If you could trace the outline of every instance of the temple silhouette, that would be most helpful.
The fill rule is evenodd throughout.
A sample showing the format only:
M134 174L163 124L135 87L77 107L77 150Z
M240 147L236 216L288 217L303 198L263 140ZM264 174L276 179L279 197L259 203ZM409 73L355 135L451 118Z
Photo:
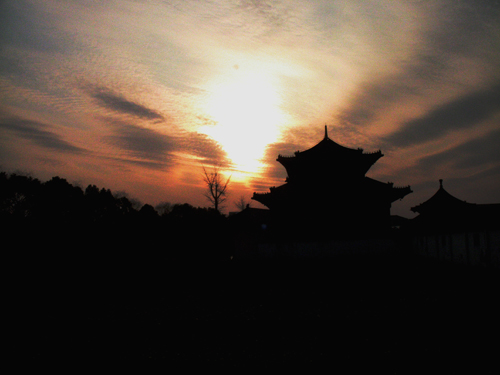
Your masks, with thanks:
M423 256L451 262L472 265L484 265L500 267L500 254L498 250L500 246L500 204L479 204L471 203L458 199L445 190L442 178L439 187L436 193L423 203L411 208L411 210L419 215L411 220L409 227L412 240L412 247L415 253Z
M392 203L412 192L409 186L396 188L392 182L384 183L366 176L367 171L383 156L381 150L367 154L361 148L353 149L338 144L328 137L327 125L325 128L325 134L323 139L313 147L304 151L298 151L292 156L279 155L277 160L286 169L287 177L283 186L271 187L268 193L254 193L252 199L270 208L277 230L290 239L307 239L323 237L332 238L362 238L382 235L390 230L391 222L390 208Z

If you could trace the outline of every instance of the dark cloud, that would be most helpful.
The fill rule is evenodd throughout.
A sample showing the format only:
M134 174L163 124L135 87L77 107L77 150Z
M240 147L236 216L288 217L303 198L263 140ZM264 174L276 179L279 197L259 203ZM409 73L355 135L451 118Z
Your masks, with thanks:
M87 151L75 146L61 138L58 134L51 130L49 125L36 121L18 118L11 118L9 119L0 120L0 129L7 130L15 134L19 137L30 141L42 147L61 152L77 154L84 153Z
M75 45L75 40L71 36L64 32L60 32L54 22L47 22L53 18L53 14L37 4L24 4L21 2L0 2L0 45L3 44L15 46L22 46L25 48L40 52L59 53L63 52Z
M37 76L33 69L28 66L21 56L18 56L11 54L2 53L1 48L0 49L0 74L2 77L17 78L22 78L22 81L27 82L33 82L36 80Z
M427 30L425 36L429 46L434 50L439 51L444 55L476 55L484 52L489 53L488 49L498 48L498 39L485 37L493 32L498 32L498 20L500 16L500 2L488 0L471 0L467 1L458 2L452 6L448 4L443 4L437 9L439 22Z
M470 203L500 203L500 164L497 165L479 172L469 177L456 178L457 190L460 189L460 195L467 199Z
M278 4L272 1L256 0L243 0L239 2L238 7L249 14L255 16L258 21L262 23L262 27L264 28L263 33L269 34L272 30L282 28L287 26L290 21L291 16L289 10L284 4Z
M341 125L352 127L361 127L370 124L371 121L381 114L384 109L403 97L417 93L416 88L409 82L398 77L384 77L384 79L378 79L360 84L354 97L349 104L347 108L344 108L336 118Z
M438 4L424 5L424 9L429 7L434 16L431 23L420 29L419 41L412 49L412 54L400 60L393 60L395 73L371 77L358 86L349 104L337 116L339 121L350 126L367 126L390 107L426 94L429 88L448 83L461 83L460 79L449 74L457 69L457 61L464 62L474 61L484 67L485 72L490 68L497 73L491 79L498 78L498 53L500 46L500 27L498 21L500 14L500 2L481 0L460 2L451 6L445 3L440 6Z
M275 161L279 155L288 156L293 156L296 151L302 151L308 148L301 144L293 142L278 142L269 144L266 148L263 159L268 162Z
M449 60L444 58L442 52L423 46L415 51L410 61L398 61L399 67L396 73L375 77L371 77L366 81L359 84L353 97L347 106L336 116L340 123L352 127L363 127L368 125L393 105L423 95L423 90L427 90L429 86L434 86L443 80L448 67Z
M459 199L466 200L471 203L500 203L500 164L480 171L471 175L453 176L453 170L448 175L448 170L444 170L437 178L428 180L420 181L412 184L411 187L414 192L407 198L409 207L417 205L422 203L428 199L438 190L439 186L438 178L444 179L443 186L448 192Z
M196 132L187 132L181 136L178 140L177 148L190 154L198 157L202 159L202 163L214 165L227 166L230 164L227 154L217 142L208 136L204 134Z
M218 143L206 135L195 132L184 132L177 136L172 136L166 135L156 130L142 127L119 121L107 121L115 134L105 138L106 141L126 152L130 158L130 162L152 168L157 169L172 166L177 160L175 152L190 154L200 159L201 163L213 165L219 165L227 167L230 163L226 153Z
M419 167L425 170L431 170L437 167L445 165L453 168L460 169L474 168L478 169L493 162L500 164L500 128L483 136L466 142L456 147L439 153L422 158L418 163Z
M146 119L155 120L159 120L163 119L163 116L157 112L142 105L128 100L122 96L111 92L103 88L97 88L91 92L91 96L97 100L101 106L117 112L123 113Z
M440 106L431 111L424 116L410 121L403 125L401 129L392 134L385 139L389 144L399 147L404 147L426 142L440 137L453 130L470 128L487 119L500 111L500 82L484 90L474 92L459 98L453 101Z
M488 194L493 198L484 202L487 203L500 203L500 164L480 171L476 173L471 176L462 176L451 178L445 179L445 185L448 186L450 182L455 184L457 190L458 190L465 185L470 185L470 188L476 190L481 189L481 191L485 191L490 189L494 189L493 194ZM478 181L484 182L479 184Z
M308 147L294 142L278 142L269 144L266 148L264 156L261 160L268 166L263 173L266 179L281 179L284 181L287 175L285 168L278 162L276 160L279 155L290 156L294 155L294 152L300 150L304 150Z
M282 143L275 143L275 147L279 150L283 150L282 154L291 154L298 150L303 150L313 146L321 140L324 136L324 126L295 126L297 127L289 128L282 132Z
M429 87L435 86L446 79L449 68L449 59L444 57L441 51L421 47L421 51L416 51L411 61L401 63L401 72L391 75L373 78L359 85L353 98L347 107L343 109L337 117L340 122L349 126L362 127L369 125L374 120L392 106L408 101L413 98L422 96Z
M399 62L398 73L374 77L358 85L353 97L349 103L336 117L341 124L351 127L357 127L361 128L368 125L391 107L424 95L428 88L436 85L445 79L448 70L449 59L443 57L442 52L423 47L413 53L411 60Z
M104 138L115 146L125 151L131 157L139 160L139 162L148 165L152 163L156 165L158 163L162 166L169 165L172 161L172 157L171 153L176 147L174 139L155 130L117 121L112 121L111 126L115 134Z
M163 161L159 160L141 160L133 159L127 158L129 159L123 159L123 158L118 160L119 162L141 167L141 168L145 168L153 170L157 170L159 171L164 170L172 165L172 161L167 159ZM116 160L118 159L113 159Z

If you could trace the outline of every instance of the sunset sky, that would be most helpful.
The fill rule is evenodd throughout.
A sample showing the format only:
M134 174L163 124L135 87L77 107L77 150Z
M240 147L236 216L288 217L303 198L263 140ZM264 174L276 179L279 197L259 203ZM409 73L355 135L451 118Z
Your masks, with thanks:
M392 213L413 218L410 208L428 199L439 188L439 178L444 179L444 187L456 197L474 203L500 203L500 1L422 0L335 1L195 0L166 1L154 0L87 1L83 0L20 0L0 2L0 171L28 173L44 181L56 175L84 188L89 184L127 193L132 197L153 205L163 201L209 206L203 195L202 165L220 164L232 179L226 212L236 210L233 201L284 183L285 169L275 161L278 154L292 155L294 151L308 149L322 139L326 123L331 139L344 146L372 151L382 150L383 156L368 173L369 177L398 186L411 185L413 193L393 204Z

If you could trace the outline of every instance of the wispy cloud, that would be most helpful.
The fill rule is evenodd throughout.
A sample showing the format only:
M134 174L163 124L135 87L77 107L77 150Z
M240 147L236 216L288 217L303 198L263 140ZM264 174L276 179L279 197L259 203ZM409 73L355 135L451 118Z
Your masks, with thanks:
M204 134L196 132L186 132L177 138L177 150L185 152L200 158L202 163L213 165L229 166L230 162L227 154L218 143L211 138Z
M368 70L355 85L349 99L340 108L336 108L336 118L350 126L354 126L367 128L381 119L393 121L392 113L396 111L404 112L404 107L414 107L416 103L427 106L428 112L431 105L438 106L444 105L452 95L461 92L465 95L473 95L473 92L491 81L497 81L500 77L498 62L500 55L500 24L495 21L500 15L500 3L488 1L461 2L451 5L448 1L414 3L409 5L415 17L407 20L414 24L414 29L400 30L408 40L401 40L386 56L387 63L381 66L393 68L385 71ZM359 56L374 62L385 53L382 45L375 45L382 49L369 55L363 53Z
M426 114L422 117L413 119L402 125L400 129L386 138L387 142L397 147L405 147L429 141L441 137L449 132L472 127L496 114L500 112L500 81L486 89L469 93L455 100L437 107Z
M125 152L127 156L127 160L134 160L135 163L144 163L149 166L154 165L156 169L172 165L173 161L172 151L176 148L175 140L170 137L155 130L146 128L121 121L117 121L109 120L110 127L115 134L104 137L104 141Z
M284 167L280 163L276 161L278 155L291 156L295 153L294 152L299 150L303 151L307 148L304 143L294 139L296 134L288 134L288 140L271 144L266 148L263 160L266 166L264 173L264 179L268 179L271 181L283 183L287 175ZM258 183L262 185L262 182Z
M119 94L114 93L107 89L103 88L97 88L91 92L91 96L98 101L99 104L104 107L119 113L132 115L141 118L153 120L162 120L163 116L158 112L143 105L132 101Z
M10 118L6 119L0 120L0 129L6 130L23 139L28 140L41 147L55 151L66 153L81 154L88 152L84 149L76 146L65 140L53 130L51 126L41 122L19 118Z
M137 164L143 165L149 168L160 169L168 168L182 161L180 159L179 154L186 154L194 156L201 163L215 165L229 166L230 162L226 153L219 144L205 134L194 132L181 132L173 136L165 134L157 130L136 125L126 122L109 119L105 121L114 134L109 136L104 136L104 141L113 146L119 149L125 153L125 161Z
M500 129L496 129L488 133L484 136L471 140L465 142L453 148L424 157L418 161L418 167L428 171L446 166L456 171L464 170L470 168L474 168L477 170L481 170L493 164L500 166L500 152L499 148L500 142Z

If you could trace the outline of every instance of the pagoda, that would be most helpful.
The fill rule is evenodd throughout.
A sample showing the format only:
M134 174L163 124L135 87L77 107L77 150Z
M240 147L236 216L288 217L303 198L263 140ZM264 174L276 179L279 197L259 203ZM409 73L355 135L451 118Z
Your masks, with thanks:
M307 232L313 234L321 232L328 236L333 234L354 236L372 235L390 229L390 210L392 202L402 198L412 192L409 186L400 188L394 187L393 183L384 183L365 176L368 171L383 155L380 150L372 153L365 153L361 148L353 149L340 145L329 138L326 125L324 138L317 144L308 150L295 152L293 156L278 155L277 161L286 169L287 175L285 183L278 187L271 187L268 193L254 193L252 199L261 203L269 208L278 223L289 233Z
M500 268L500 203L479 204L466 202L450 194L443 186L443 180L439 179L439 188L434 195L424 202L410 209L419 215L410 221L408 228L413 238L412 243L413 249L417 254L442 260L471 265L477 265Z
M412 227L420 232L433 233L455 233L469 231L479 231L494 227L499 229L500 219L500 204L482 204L470 203L459 199L452 195L444 188L442 179L440 179L438 191L426 201L410 209L419 215L412 220Z

